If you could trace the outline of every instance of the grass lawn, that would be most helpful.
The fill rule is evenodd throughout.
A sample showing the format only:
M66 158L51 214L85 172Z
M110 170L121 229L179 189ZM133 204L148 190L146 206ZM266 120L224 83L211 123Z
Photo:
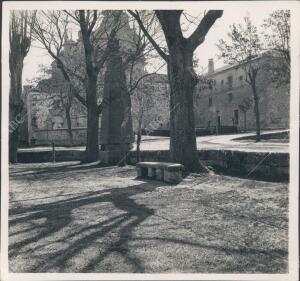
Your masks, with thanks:
M217 175L191 175L178 185L174 186L157 181L137 180L134 167L86 167L71 162L55 164L19 164L10 166L9 258L10 272L123 272L156 273L168 272L203 273L286 273L288 254L288 185L284 183L275 183L249 180Z

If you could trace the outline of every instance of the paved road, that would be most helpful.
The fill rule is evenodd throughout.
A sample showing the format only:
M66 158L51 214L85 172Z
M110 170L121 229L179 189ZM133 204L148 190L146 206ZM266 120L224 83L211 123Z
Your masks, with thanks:
M254 133L246 133L244 134L223 135L215 136L209 136L197 137L197 144L198 150L218 149L237 150L241 151L270 152L289 152L289 143L283 143L268 141L269 142L264 141L257 143L253 140L233 140L245 136L252 136ZM169 137L162 137L154 140L145 140L141 145L141 150L169 150ZM276 132L281 132L279 131L273 131Z
M222 149L243 151L254 152L282 152L284 153L289 152L289 143L283 143L268 141L264 141L256 143L252 140L234 140L238 138L245 136L252 136L254 133L244 133L242 134L225 135L213 136L207 136L197 137L197 146L199 150L218 149ZM141 150L169 150L169 137L162 137L144 136L141 145ZM51 150L51 147L37 147L33 148L18 149L21 151L47 151ZM83 150L86 148L82 146L80 147L56 147L56 150ZM275 133L283 131L267 131L261 133L269 133L273 132ZM136 150L136 145L134 145L133 150Z

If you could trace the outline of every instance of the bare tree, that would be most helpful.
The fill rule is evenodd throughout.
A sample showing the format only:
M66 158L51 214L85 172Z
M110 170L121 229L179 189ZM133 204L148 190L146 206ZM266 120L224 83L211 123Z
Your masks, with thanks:
M219 10L210 10L205 14L195 30L188 38L184 37L180 21L183 10L156 10L155 13L159 21L165 37L167 46L167 52L161 48L149 33L142 20L139 11L128 11L135 18L143 32L161 57L166 61L171 92L170 99L170 148L171 160L183 164L187 171L207 171L207 169L200 164L198 157L196 141L193 100L194 89L198 81L197 76L194 71L193 62L194 50L204 42L206 35L217 19L222 16L223 11Z
M31 43L32 27L32 23L35 17L35 12L21 11L12 11L10 16L9 37L10 47L9 58L10 80L9 109L9 116L10 122L14 122L21 117L22 109L23 111L22 90L22 76L24 59L29 51ZM11 163L17 163L17 151L19 143L19 124L10 132L9 139L9 159Z
M112 26L108 34L106 29L102 32L107 35L106 40L101 41L101 37L94 38L95 29L99 26L102 19L100 11L80 10L74 12L64 11L41 11L39 19L34 26L34 34L36 39L43 45L54 60L55 60L65 79L69 84L71 92L87 109L87 138L86 145L85 162L93 162L98 160L99 150L98 139L99 119L103 106L103 102L97 103L97 88L98 74L103 67L108 56L109 50L107 40L114 37L118 26ZM84 51L83 56L83 61L84 69L83 73L77 72L77 68L72 69L64 58L65 54L63 53L66 42L67 35L69 31L68 26L70 23L70 18L79 28ZM75 80L79 80L84 88L85 96L81 96L79 88L81 87L76 87ZM96 39L100 42L95 43Z
M92 41L92 33L97 22L100 16L99 11L95 10L92 11L88 10L78 10L73 15L66 11L73 19L79 23L84 49L85 59L86 75L87 79L86 84L86 93L87 115L87 132L86 155L85 162L93 162L98 160L99 154L98 132L99 128L99 111L97 101L97 80L100 69L103 67L107 56L106 52L101 56L101 60L97 62L94 55L95 51Z
M245 24L243 25L239 24L239 25L234 24L230 26L230 31L228 34L228 42L222 39L221 39L217 45L220 51L220 57L224 58L225 62L231 65L239 64L243 68L245 75L245 80L248 84L251 87L254 105L254 110L256 125L256 139L257 143L261 139L260 134L260 121L259 98L259 94L257 84L259 71L262 69L262 65L258 63L257 59L261 54L262 46L258 34L257 29L252 23L248 17L244 17Z

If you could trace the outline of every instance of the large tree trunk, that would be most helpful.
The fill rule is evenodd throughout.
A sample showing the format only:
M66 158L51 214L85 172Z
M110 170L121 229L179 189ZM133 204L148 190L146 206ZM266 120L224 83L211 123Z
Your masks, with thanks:
M97 102L96 93L96 84L97 80L96 75L95 77L91 77L88 79L87 96L87 135L86 150L86 154L85 161L88 163L98 161L99 153L98 133L99 129L99 119Z
M83 10L79 10L81 32L84 48L87 79L86 95L87 113L87 136L86 149L85 162L89 163L93 162L98 161L99 157L99 145L98 140L99 122L99 118L97 100L97 78L98 72L96 69L94 58L94 50L91 41L91 31L89 25L86 21L85 13ZM94 12L94 19L98 20L95 16L95 10Z
M125 90L127 91L124 91L122 99L123 106L124 110L123 119L121 124L120 133L121 131L120 145L121 159L119 163L120 166L123 166L127 164L127 156L130 150L130 146L132 142L133 133L132 130L132 126L131 105L131 100L128 92L126 88ZM123 72L124 76L124 83L125 81L125 72ZM130 130L129 132L127 131Z
M261 139L260 119L259 102L259 98L257 94L257 91L255 83L254 85L252 85L253 98L254 102L254 110L256 125L256 142L259 142Z
M20 124L15 120L17 115L18 116L19 116L21 112L16 106L10 106L9 111L10 126L9 131L9 162L12 163L16 163L18 159L17 158L17 152L19 144L19 128Z
M171 161L183 164L188 171L195 172L206 171L206 169L201 165L198 157L196 141L195 126L194 118L193 97L194 92L197 81L193 68L193 52L185 49L180 45L170 49L170 61L168 65L168 72L171 90L170 103L170 151Z
M155 13L163 30L169 50L169 54L165 53L151 36L143 24L141 19L138 13L129 12L137 21L143 32L161 57L168 63L168 75L171 88L170 103L170 153L172 161L182 163L187 171L196 172L209 171L200 164L197 151L194 119L193 102L193 94L197 81L193 68L193 54L196 48L204 42L207 33L218 18L222 16L223 11L219 10L209 10L205 15L192 34L187 38L183 36L180 20L183 10L156 10Z
M23 57L13 59L16 64L10 65L10 85L9 108L9 123L10 121L9 130L9 160L12 164L17 162L17 151L19 144L19 128L21 124L20 120L23 108L23 102L21 97L22 91L22 79L23 61ZM13 55L19 55L17 54L10 54Z
M9 37L10 48L9 57L10 83L9 106L9 119L10 123L9 125L10 129L9 138L9 159L11 163L17 163L17 151L19 143L19 127L22 123L24 121L22 116L21 116L23 108L23 102L21 97L22 93L22 80L23 62L30 48L31 39L29 21L29 15L27 11L12 11L10 20ZM31 21L32 20L35 15L32 15Z

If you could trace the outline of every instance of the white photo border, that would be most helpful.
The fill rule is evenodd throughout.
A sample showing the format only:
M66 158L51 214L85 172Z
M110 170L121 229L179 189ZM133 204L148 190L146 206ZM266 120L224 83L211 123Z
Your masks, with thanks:
M271 280L294 281L298 280L299 264L298 232L299 172L299 80L300 74L299 70L300 36L300 2L294 1L186 1L170 2L164 1L160 2L142 1L64 1L9 1L3 2L2 17L2 93L1 128L2 132L1 149L1 243L1 263L0 280L8 281L19 280L25 281L30 280L149 280ZM188 274L164 274L96 273L9 273L8 268L8 209L9 187L8 148L8 119L9 91L9 69L8 65L9 43L8 36L9 10L26 9L30 10L39 9L80 9L125 9L229 9L237 13L239 8L257 8L266 7L291 10L291 74L290 107L290 174L289 199L289 273L285 274L202 274L198 273Z

